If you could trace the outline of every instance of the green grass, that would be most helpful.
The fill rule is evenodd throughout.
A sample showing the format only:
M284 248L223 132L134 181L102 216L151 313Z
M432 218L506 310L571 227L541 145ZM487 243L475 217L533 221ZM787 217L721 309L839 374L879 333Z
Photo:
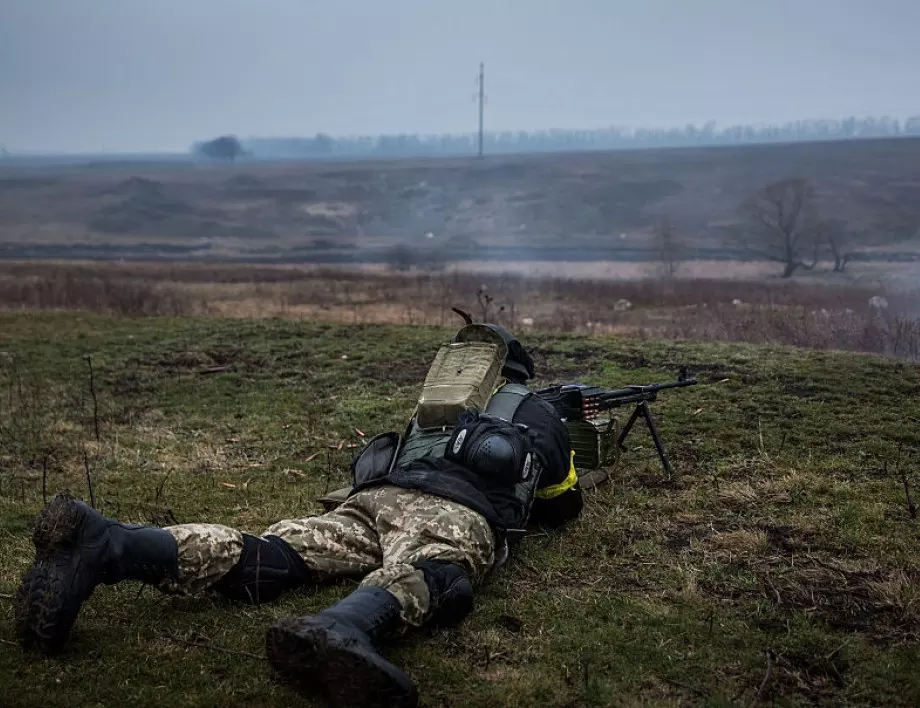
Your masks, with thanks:
M561 532L527 537L514 560L479 592L477 609L459 629L411 635L389 652L415 679L428 706L746 705L754 701L779 705L917 705L920 701L920 534L907 508L902 475L919 498L916 455L920 440L920 366L869 356L745 346L535 335L531 342L543 381L581 380L607 386L672 378L681 364L697 374L703 385L664 394L654 408L680 478L665 479L644 430L637 429L611 483L589 493L583 519ZM316 496L346 483L347 465L361 436L402 427L437 345L450 332L423 327L313 325L287 321L104 318L95 315L0 315L0 678L3 706L289 706L303 702L275 680L263 656L264 632L276 617L316 611L350 591L349 581L260 608L236 606L213 597L175 598L132 583L98 589L81 613L67 654L52 661L24 655L15 645L10 596L31 559L30 523L42 505L43 459L48 497L64 487L87 496L84 450L98 508L123 520L145 523L220 522L257 532L280 518L321 512ZM101 438L95 439L86 355L92 356ZM223 654L214 647L256 655Z

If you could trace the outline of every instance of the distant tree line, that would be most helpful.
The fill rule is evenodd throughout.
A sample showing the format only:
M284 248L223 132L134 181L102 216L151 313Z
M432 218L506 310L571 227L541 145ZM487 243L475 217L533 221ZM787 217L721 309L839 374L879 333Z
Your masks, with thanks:
M735 125L718 128L715 122L671 128L632 128L612 127L594 130L560 130L487 132L484 137L484 151L494 154L565 151L705 146L723 146L745 144L920 136L920 115L902 119L887 117L803 120L773 125ZM335 137L321 133L311 137L251 138L240 143L232 156L220 149L232 146L227 136L218 139L222 143L213 146L214 141L196 144L192 151L218 159L235 159L247 153L257 159L349 159L383 157L442 156L475 154L477 147L476 133L432 135L409 134Z

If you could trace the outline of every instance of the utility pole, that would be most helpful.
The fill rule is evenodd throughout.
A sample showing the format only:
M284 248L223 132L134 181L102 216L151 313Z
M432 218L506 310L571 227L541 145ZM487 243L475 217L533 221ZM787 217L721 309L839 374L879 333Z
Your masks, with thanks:
M484 63L480 62L479 81L479 119L478 142L478 153L479 159L483 157L484 118Z

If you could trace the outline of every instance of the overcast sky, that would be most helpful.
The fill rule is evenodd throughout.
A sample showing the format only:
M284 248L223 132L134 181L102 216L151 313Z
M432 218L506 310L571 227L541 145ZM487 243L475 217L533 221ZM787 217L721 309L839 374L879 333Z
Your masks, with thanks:
M184 151L195 140L230 132L242 137L287 135L467 132L476 129L475 78L480 60L486 62L487 129L592 128L608 126L666 126L693 123L775 122L798 118L920 114L920 0L0 0L0 144L12 151Z

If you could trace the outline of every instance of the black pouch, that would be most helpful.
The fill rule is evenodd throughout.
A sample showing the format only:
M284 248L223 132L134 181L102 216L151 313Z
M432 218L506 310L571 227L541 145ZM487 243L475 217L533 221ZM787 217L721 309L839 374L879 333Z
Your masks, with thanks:
M526 426L513 424L501 419L477 412L465 412L460 415L459 422L451 436L444 457L495 483L511 486L528 480L534 471L533 444Z
M371 439L362 451L354 459L351 464L351 473L354 487L363 484L386 476L391 470L401 443L401 436L395 432L387 432L379 435Z

